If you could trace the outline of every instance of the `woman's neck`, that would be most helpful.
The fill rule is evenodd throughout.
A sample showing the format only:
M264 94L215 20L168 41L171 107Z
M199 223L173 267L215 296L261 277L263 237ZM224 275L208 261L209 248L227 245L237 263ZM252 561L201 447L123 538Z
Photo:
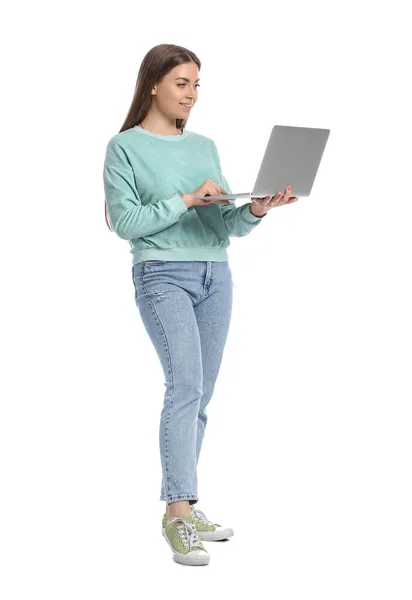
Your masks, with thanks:
M138 126L142 127L142 128L151 133L153 133L155 134L160 132L154 132L149 129L145 127L140 123ZM176 130L180 136L184 132L180 129L176 128ZM162 133L159 135L175 135L175 133Z

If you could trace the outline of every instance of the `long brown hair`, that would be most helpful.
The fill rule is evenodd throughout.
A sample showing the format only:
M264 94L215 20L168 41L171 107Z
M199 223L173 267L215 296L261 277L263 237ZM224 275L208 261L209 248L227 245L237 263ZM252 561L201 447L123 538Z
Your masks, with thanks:
M189 62L194 62L200 71L201 66L201 62L193 52L182 46L171 44L159 44L151 49L145 56L140 66L132 102L124 122L119 133L131 128L141 123L146 116L151 106L151 92L154 85L159 83L168 72L172 70L175 66ZM111 231L114 231L109 218L107 210L107 202L105 197L105 216L107 225ZM176 119L176 128L183 130L186 124L186 119Z

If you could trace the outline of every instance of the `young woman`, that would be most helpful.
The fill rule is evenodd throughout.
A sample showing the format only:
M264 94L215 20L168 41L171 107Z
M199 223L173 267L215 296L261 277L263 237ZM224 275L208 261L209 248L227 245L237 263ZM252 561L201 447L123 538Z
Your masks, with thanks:
M187 120L198 100L200 61L194 53L183 47L170 44L162 44L150 49L141 64L132 103L122 129L108 142L104 166L105 214L107 225L121 238L129 241L133 261L132 272L136 303L146 330L157 352L164 372L166 388L160 422L159 441L163 479L159 499L167 503L161 529L176 562L192 565L209 564L209 555L201 540L220 540L233 535L233 530L208 520L203 512L193 507L198 502L196 469L208 418L206 410L212 396L222 359L232 312L232 277L227 251L231 236L245 236L255 229L271 208L296 201L288 188L283 196L255 200L236 208L234 200L204 201L193 197L231 193L230 187L222 173L217 147L211 138L186 130Z

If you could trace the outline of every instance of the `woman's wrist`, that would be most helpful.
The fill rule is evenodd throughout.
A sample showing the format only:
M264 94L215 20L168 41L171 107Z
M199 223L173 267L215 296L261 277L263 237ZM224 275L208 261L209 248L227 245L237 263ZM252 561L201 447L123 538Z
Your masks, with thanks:
M182 198L188 209L189 208L192 206L192 198L190 194L184 194L180 196L182 197Z
M266 212L262 214L255 214L251 209L252 204L250 202L249 207L249 212L254 216L259 218L263 218L267 214Z

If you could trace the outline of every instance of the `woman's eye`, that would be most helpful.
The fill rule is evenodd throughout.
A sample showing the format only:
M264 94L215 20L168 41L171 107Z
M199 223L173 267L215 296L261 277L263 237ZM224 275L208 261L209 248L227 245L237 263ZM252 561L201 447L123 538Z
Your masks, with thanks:
M179 87L183 85L183 86L187 84L182 83L177 85L179 86ZM200 84L196 84L195 87L200 87Z

